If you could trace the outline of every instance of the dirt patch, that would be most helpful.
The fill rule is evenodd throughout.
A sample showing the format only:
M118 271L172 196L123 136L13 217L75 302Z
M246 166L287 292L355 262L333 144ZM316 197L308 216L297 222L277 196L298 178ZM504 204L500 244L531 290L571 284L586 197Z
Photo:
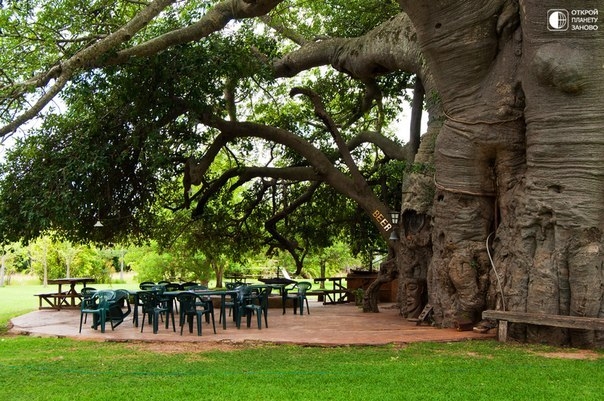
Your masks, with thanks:
M557 359L562 359L585 360L596 360L601 358L604 356L594 351L588 350L575 350L577 351L559 352L535 352L535 354L543 357Z

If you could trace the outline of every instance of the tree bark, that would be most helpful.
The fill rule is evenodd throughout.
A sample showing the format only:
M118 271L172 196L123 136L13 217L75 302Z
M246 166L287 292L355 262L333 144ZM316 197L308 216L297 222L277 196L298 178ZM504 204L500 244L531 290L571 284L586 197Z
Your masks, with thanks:
M505 205L505 215L511 216L497 233L495 264L500 267L504 280L503 297L508 310L597 317L604 315L604 248L603 244L604 214L602 199L604 192L604 143L602 111L604 107L602 69L604 65L604 34L601 30L552 32L545 29L548 6L537 1L522 1L522 86L526 99L524 118L526 122L526 171L522 180L514 188L514 202ZM571 330L569 335L562 329L529 328L513 325L510 334L520 340L538 341L549 340L576 346L604 345L604 333ZM569 10L604 9L604 1L592 2L591 8L579 0L565 3Z
M604 42L600 30L553 32L546 28L549 5L527 0L521 1L456 1L425 3L401 1L417 29L420 46L432 72L445 115L435 148L435 178L436 192L431 216L433 221L432 244L433 256L427 273L430 303L435 306L435 320L441 326L454 326L462 322L479 320L482 309L498 307L511 310L583 316L600 316L604 313L603 250L604 213L601 200L604 193L604 141L602 133ZM511 335L519 339L585 346L602 343L602 333L570 331L570 335L559 329L512 326ZM486 240L494 232L494 264L489 261ZM588 9L584 2L569 1L568 10ZM604 1L591 4L592 9L603 9Z
M363 312L379 312L378 302L379 304L379 290L383 284L393 281L398 275L398 265L395 257L381 264L376 278L368 287L364 294L363 301Z

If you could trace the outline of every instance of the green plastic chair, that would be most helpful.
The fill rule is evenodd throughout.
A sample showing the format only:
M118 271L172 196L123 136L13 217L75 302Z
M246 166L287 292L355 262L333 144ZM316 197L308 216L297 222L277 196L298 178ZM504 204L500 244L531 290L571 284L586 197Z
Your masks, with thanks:
M89 309L93 307L94 305L93 296L97 289L92 287L85 287L81 289L80 293L82 297L80 308ZM85 314L84 319L84 324L88 323L87 322L87 314Z
M109 311L108 318L111 324L112 330L116 327L119 326L132 311L129 300L130 296L128 290L119 289L115 291L115 298L109 302Z
M176 298L179 302L180 305L179 322L181 328L180 333L182 336L185 323L185 320L189 325L189 332L193 333L193 319L196 318L197 330L197 335L202 336L202 320L205 316L207 322L211 318L214 334L216 334L216 329L215 325L213 304L210 302L200 302L200 297L193 293L187 292L181 292Z
M259 289L252 286L244 286L240 288L238 299L238 312L236 317L237 321L237 327L240 328L242 315L246 315L247 325L248 329L251 325L251 319L254 313L257 317L258 330L262 328L262 316L264 316L265 327L268 328L268 320L267 316L268 308L268 299L272 291L272 287L268 286Z
M100 324L101 328L101 332L104 333L107 319L109 313L110 303L115 297L115 292L111 290L100 290L93 295L90 301L86 303L82 302L81 309L79 333L81 333L82 325L85 316L89 314L93 314L93 328L96 330Z
M234 320L237 321L237 310L235 309L236 301L236 295L229 300L225 299L225 303L224 307L225 309L225 316L227 308L229 315L230 317L233 310ZM226 283L227 290L235 290L241 288L239 287L247 286L247 284L239 281L232 282ZM219 323L221 323L222 315L219 318Z
M205 296L197 294L196 294L198 298L196 302L198 307L199 306L204 307L204 308L209 309L210 307L213 308L213 304L212 301L209 296ZM191 292L208 290L209 288L204 285L198 284L188 288L187 291L193 291ZM206 322L209 323L210 319L209 314L204 317L206 318ZM212 305L211 306L208 304L212 303Z
M287 287L283 289L282 298L283 314L287 313L286 312L286 304L288 300L293 300L293 304L294 314L296 314L299 304L300 315L304 315L304 303L305 301L308 313L310 315L310 311L306 294L306 292L312 288L312 284L308 282L299 282L294 284L288 288Z
M149 291L147 292L139 292L139 301L142 306L142 313L141 332L143 332L145 321L145 316L147 316L149 322L153 327L153 333L157 335L160 318L164 315L166 316L165 325L167 330L169 327L169 321L171 316L173 329L175 331L174 315L172 306L163 299L160 294L156 292Z

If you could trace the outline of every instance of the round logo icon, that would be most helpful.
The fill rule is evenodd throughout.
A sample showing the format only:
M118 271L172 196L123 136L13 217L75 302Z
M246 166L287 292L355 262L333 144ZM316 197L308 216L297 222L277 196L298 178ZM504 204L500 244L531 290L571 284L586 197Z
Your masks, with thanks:
M569 25L569 14L567 10L561 9L553 9L548 11L547 21L548 23L548 29L551 31L564 31L568 29Z

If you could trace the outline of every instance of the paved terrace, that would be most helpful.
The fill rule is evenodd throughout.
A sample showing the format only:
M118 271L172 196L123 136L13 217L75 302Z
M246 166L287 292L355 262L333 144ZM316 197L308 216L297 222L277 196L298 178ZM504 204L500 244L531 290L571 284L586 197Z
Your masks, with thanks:
M268 314L268 328L257 329L256 320L252 318L252 325L249 329L243 324L241 329L237 329L229 317L226 331L218 323L218 312L216 316L216 335L212 330L211 325L204 324L202 337L197 336L195 326L192 334L186 325L183 335L179 334L178 317L176 315L176 333L161 324L158 334L153 334L152 327L146 324L143 333L132 322L130 314L125 321L112 332L109 323L105 333L90 328L90 324L82 326L82 334L78 334L80 310L38 310L13 319L11 333L36 336L67 337L77 339L105 341L191 342L240 344L262 342L282 344L293 344L323 346L401 344L426 341L445 342L495 338L494 330L487 334L480 334L469 331L458 331L454 329L440 329L425 325L418 326L399 315L399 311L390 304L380 304L380 313L364 313L353 304L324 305L316 301L310 301L311 314L294 315L290 307L284 316L281 309L271 308ZM90 315L88 321L93 320Z

